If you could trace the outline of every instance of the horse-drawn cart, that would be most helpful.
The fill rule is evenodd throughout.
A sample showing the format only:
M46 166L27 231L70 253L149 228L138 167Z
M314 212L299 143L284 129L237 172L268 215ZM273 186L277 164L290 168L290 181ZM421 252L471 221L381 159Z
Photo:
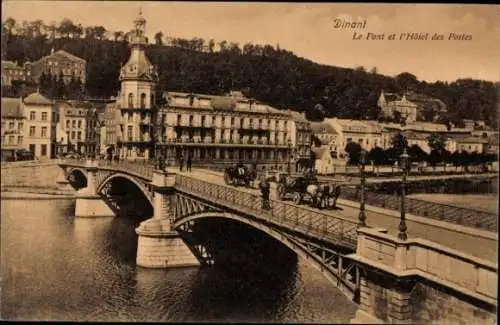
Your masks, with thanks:
M240 185L249 186L251 182L255 181L257 174L256 168L247 166L242 164L238 165L232 166L226 168L224 174L224 180L227 185L231 185L235 186Z
M334 208L341 191L341 184L334 182L324 183L318 181L316 177L306 176L299 176L294 178L289 175L281 175L277 180L277 198L281 200L287 199L291 197L295 204L301 204L304 200L309 201L313 207L322 208Z

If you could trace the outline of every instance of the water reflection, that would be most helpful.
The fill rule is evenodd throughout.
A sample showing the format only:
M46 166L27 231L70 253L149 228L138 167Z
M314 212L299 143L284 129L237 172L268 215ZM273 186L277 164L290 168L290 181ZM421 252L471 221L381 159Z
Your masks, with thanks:
M29 320L122 321L146 321L281 322L347 322L354 314L357 307L345 298L315 270L300 262L295 261L274 246L267 250L283 257L264 259L270 254L261 254L262 248L273 244L256 240L256 235L235 246L219 240L223 249L219 254L223 262L207 268L155 269L140 268L135 265L137 238L134 231L140 220L131 218L73 218L74 201L26 201L8 200L1 203L1 257L3 281L2 286L2 317L6 319ZM232 236L241 237L238 228L232 227ZM231 240L225 229L221 236ZM235 254L230 248L236 249L241 254ZM244 248L255 247L255 251Z

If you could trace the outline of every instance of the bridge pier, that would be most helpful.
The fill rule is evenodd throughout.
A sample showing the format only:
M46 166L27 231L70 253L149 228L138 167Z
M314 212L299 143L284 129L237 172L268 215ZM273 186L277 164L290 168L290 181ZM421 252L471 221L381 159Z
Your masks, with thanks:
M77 191L76 198L75 217L114 217L115 213L106 203L101 196L97 194L96 179L98 168L98 162L96 161L88 160L86 164L87 176L87 187L84 188Z
M179 233L171 228L173 217L174 198L175 174L167 173L163 171L156 170L153 174L153 179L151 183L154 191L153 204L154 202L154 216L140 224L136 231L138 235L137 265L150 268L165 268L178 267L199 266L200 262L193 253L189 247L180 236Z

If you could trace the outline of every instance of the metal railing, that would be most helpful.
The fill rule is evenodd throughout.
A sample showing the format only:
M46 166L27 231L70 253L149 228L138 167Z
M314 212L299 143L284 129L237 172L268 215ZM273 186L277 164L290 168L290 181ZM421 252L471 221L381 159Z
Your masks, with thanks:
M104 160L94 160L94 163L99 167L105 169L110 169L120 171L126 173L135 175L145 179L152 179L154 165L150 162L144 159L144 160L131 161L123 160L114 161ZM87 161L83 159L66 159L61 162L66 165L82 167L85 168L87 163Z
M497 222L498 217L497 214L487 212L464 208L412 198L405 197L406 211L408 213L433 219L457 224L469 227L477 228L496 232L498 227ZM365 204L393 210L400 211L400 197L396 195L392 195L369 192L365 192ZM360 201L360 192L351 187L343 187L341 197L353 201Z
M296 206L290 203L274 200L270 200L270 209L262 209L262 198L258 195L238 190L228 186L215 184L205 181L199 180L183 175L176 175L176 189L199 198L209 198L210 203L215 203L226 208L250 215L265 222L269 222L286 229L297 232L338 245L354 249L356 248L357 234L357 224L356 222L327 214L304 207Z

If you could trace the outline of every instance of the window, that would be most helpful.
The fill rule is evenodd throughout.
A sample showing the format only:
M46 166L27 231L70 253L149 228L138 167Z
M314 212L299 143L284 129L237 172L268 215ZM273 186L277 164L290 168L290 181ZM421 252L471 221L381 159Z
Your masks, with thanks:
M191 114L189 117L189 126L192 126L193 124L193 120L194 118Z
M205 126L205 116L202 116L201 119L201 125L204 126Z
M23 122L19 122L18 125L18 130L21 131L23 130L24 126Z
M128 126L127 129L127 137L129 141L132 141L132 126Z
M76 128L76 120L72 120L72 127L75 128Z
M29 147L29 151L33 153L34 155L35 151L35 144L30 144Z
M30 114L30 120L35 120L36 118L36 112L35 111L31 111Z
M361 146L363 143L363 138L359 138L359 139L358 141Z
M71 134L71 139L74 140L75 138L75 131L72 131Z
M235 124L235 118L233 117L231 117L231 126L234 126Z
M78 128L81 128L82 124L82 121L80 120L78 120Z
M30 126L29 133L30 137L31 137L35 136L36 128L35 126Z
M14 129L15 125L14 122L10 122L9 125L9 129Z
M180 114L178 115L177 116L177 125L180 125L182 120L182 115Z
M82 133L83 132L79 131L77 133L77 140L80 141L81 139Z
M19 145L23 144L23 136L18 136L18 139L17 144Z
M189 98L189 105L192 106L193 106L194 102L194 98L195 97L191 96Z
M46 144L42 144L41 147L41 156L47 156L47 146Z
M66 128L69 128L70 126L70 120L67 120L66 123Z
M41 130L41 136L42 138L47 137L47 127L42 127Z
M8 142L9 146L10 144L14 144L14 136L10 135L12 136L9 136Z
M141 95L140 106L141 109L145 109L146 107L146 94L142 93Z
M133 120L133 114L132 112L128 112L127 114L127 118L128 122L132 122Z
M129 108L133 108L134 104L133 106L133 94L131 93L129 93L128 98L128 106Z
M52 121L55 122L56 122L56 113L54 112L52 112Z
M42 112L42 113L41 117L42 121L47 121L47 112Z

